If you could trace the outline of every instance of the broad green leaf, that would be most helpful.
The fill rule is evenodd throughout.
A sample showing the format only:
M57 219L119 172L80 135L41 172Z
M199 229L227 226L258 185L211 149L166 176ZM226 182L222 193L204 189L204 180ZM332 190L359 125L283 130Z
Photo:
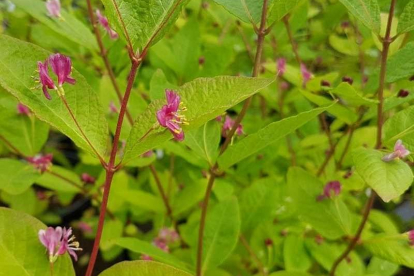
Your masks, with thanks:
M160 40L171 26L174 24L180 13L182 8L186 5L189 0L148 0L144 1L140 0L102 0L105 7L106 16L116 29L118 33L123 35L127 41L130 40L134 49L141 49L154 44Z
M344 202L338 197L331 199L327 198L318 201L317 197L323 193L324 183L312 175L300 168L296 167L291 167L288 172L288 185L293 204L292 207L295 208L299 216L300 220L310 224L313 228L323 236L329 239L336 239L346 235L352 235L352 220L350 212Z
M83 183L80 180L80 176L73 172L57 165L53 165L50 171L44 172L38 180L37 178L36 184L49 189L57 191L71 193L75 193L80 192L80 188L77 187L83 187Z
M213 166L215 162L218 155L219 144L221 139L221 135L220 126L217 121L212 120L197 129L190 131L186 133L186 137L184 143L188 146L197 154L202 157L212 166Z
M406 234L398 235L392 235L380 234L362 242L365 248L366 248L375 256L385 260L412 268L414 268L414 251L411 245L410 247L408 236Z
M284 242L283 251L283 255L285 267L286 271L301 271L305 272L311 267L312 263L310 257L305 249L304 238L296 235L289 235Z
M100 249L104 251L107 251L113 249L115 242L115 240L121 238L123 233L124 226L123 222L118 219L112 219L105 222L105 226L102 233L102 236L100 244Z
M48 15L48 11L46 5L44 1L36 0L11 0L14 4L28 13L43 24L47 26L54 31L74 42L89 49L94 50L98 50L98 46L96 40L89 27L85 26L85 24L78 20L73 14L69 13L63 8L61 10L61 18L55 18Z
M267 219L270 219L273 214L274 216L275 209L278 204L276 196L277 196L275 188L276 183L273 178L268 178L257 181L247 188L243 190L239 198L241 219L242 223L242 231L246 231L251 229L255 227Z
M190 82L182 86L177 89L183 103L188 109L184 114L189 122L189 126L184 126L184 131L195 129L212 119L223 114L226 110L258 92L272 83L274 79L268 79L220 76L213 78L200 78ZM153 127L158 125L156 117L156 113L166 102L166 100L159 100L151 103L147 109L136 119L128 140L125 151L124 162L127 162L135 157L140 155L172 138L172 134L164 128L158 127L150 132Z
M332 101L327 98L324 97L304 90L300 90L301 94L307 98L305 99L307 99L313 103L317 104L319 106L327 105L331 105L328 109L327 111L336 117L340 120L348 124L351 124L355 122L358 118L357 114L346 107L338 104L336 105L332 105Z
M414 58L413 54L414 48L414 41L406 44L403 48L398 51L388 59L387 63L387 67L386 78L387 83L391 83L401 79L411 77L414 73Z
M359 20L367 27L374 32L379 33L380 31L380 8L377 0L339 0L349 11L353 15Z
M385 144L391 148L392 148L397 140L401 139L406 147L411 151L414 151L414 127L413 123L414 117L414 106L410 106L392 116L385 122L384 127L384 134Z
M309 276L311 275L305 272L300 272L284 271L279 271L277 272L272 273L268 276Z
M373 225L378 232L383 232L389 234L398 234L399 232L396 222L393 221L392 216L378 210L371 210L369 216L369 220Z
M225 169L249 156L270 145L287 135L311 120L327 109L332 106L317 108L309 111L303 112L297 115L270 124L255 133L249 135L233 145L229 146L227 150L218 159L218 161L220 168Z
M134 252L137 253L148 255L155 259L172 266L182 269L188 270L188 264L185 263L171 254L169 254L158 248L154 245L148 242L144 241L134 238L120 238L115 241L117 245Z
M381 161L385 154L377 150L362 148L360 148L353 151L353 158L355 167L357 172L372 189L386 202L387 202L403 194L410 186L413 180L413 173L409 166L403 160L396 160L389 162Z
M278 21L280 20L292 10L296 7L301 0L274 0L273 8L271 9L269 18L273 21Z
M215 268L226 260L236 246L239 238L240 224L239 206L236 197L219 203L211 210L207 214L205 230L203 240L203 251L202 256L203 262L202 271Z
M10 208L16 211L20 211L33 216L39 214L39 210L42 211L47 207L47 202L39 202L39 201L33 188L30 188L22 193L14 195L8 194L2 194L2 200L7 203Z
M13 195L22 193L28 189L40 176L40 173L35 170L30 164L21 162L17 160L11 159L0 159L0 190L4 190L8 193Z
M176 217L181 214L187 211L198 204L202 200L206 190L207 184L206 179L201 180L193 182L195 183L190 184L180 191L175 195L174 200L172 204L172 208L174 217Z
M161 69L157 69L159 70L155 71L151 79L150 84L150 88L149 95L151 99L152 100L163 99L165 96L165 90L168 89L174 89L178 88L173 84L169 83L164 73Z
M158 276L191 276L191 274L168 265L161 263L150 261L125 261L116 264L103 272L98 276Z
M0 94L0 130L1 136L5 138L10 144L26 156L33 156L40 152L48 137L49 131L49 126L43 122L42 122L31 115L29 116L21 115L17 113L17 105L18 103L14 97L4 90L5 95Z
M329 36L329 44L337 51L343 54L351 56L358 56L359 52L359 48L357 43L355 41L348 38L343 38L335 34L333 34Z
M414 0L411 0L405 7L399 18L398 29L397 28L398 33L403 33L408 32L412 30L414 30Z
M38 231L47 228L44 224L35 218L21 212L5 208L0 208L0 265L1 269L0 274L10 276L41 276L50 275L50 267L46 249L40 242L38 236ZM65 276L76 276L68 253L62 254L54 264L54 275Z
M40 89L32 90L31 88L36 85L31 77L35 75L37 67L37 61L43 61L48 57L50 53L32 44L28 43L4 35L0 35L0 43L2 46L2 50L0 54L0 84L8 91L20 100L19 101L28 106L38 118L48 123L62 132L70 138L79 146L88 151L89 153L94 154L84 138L81 134L62 101L56 93L52 91L52 100L47 100ZM67 101L84 132L95 148L101 156L105 156L107 150L108 138L108 126L96 94L88 84L85 78L80 75L75 69L72 76L77 80L76 85L64 85Z
M379 102L376 100L368 99L362 96L361 93L348 83L344 82L342 82L342 83L332 90L332 93L338 96L348 105L358 107L361 105L368 105L370 106L375 105Z
M234 15L244 22L248 22L252 21L255 23L259 22L261 17L263 4L263 1L251 0L215 0L213 1L222 6L232 14Z
M370 262L367 268L367 272L368 274L384 276L390 276L394 275L398 271L399 267L398 265L392 262L387 261L381 258L375 257L373 257L370 261Z

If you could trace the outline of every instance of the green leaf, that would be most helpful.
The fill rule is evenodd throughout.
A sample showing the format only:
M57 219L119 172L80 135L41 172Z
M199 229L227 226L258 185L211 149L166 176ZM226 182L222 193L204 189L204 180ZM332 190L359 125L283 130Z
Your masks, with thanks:
M405 46L390 57L387 62L386 79L387 83L391 83L401 79L411 77L414 73L414 55L412 54L414 50L414 42L409 42Z
M70 138L78 145L92 154L94 154L84 138L81 134L62 101L56 93L52 91L52 100L47 100L40 89L32 90L30 89L36 85L31 77L35 75L37 67L37 61L43 61L48 57L50 53L32 44L28 43L4 35L0 35L0 43L2 46L2 50L0 54L0 83L3 87L20 100L23 104L27 105L38 118L48 123L59 130ZM107 150L108 138L108 126L104 114L100 105L96 94L88 84L85 78L80 75L75 69L72 76L77 80L76 85L64 85L67 101L84 132L95 148L101 156L105 156Z
M202 254L203 264L202 271L215 268L226 260L236 246L238 241L240 228L240 221L239 206L236 198L232 198L219 203L207 214L205 230L203 240L203 252Z
M375 192L386 202L398 197L404 193L410 186L413 180L413 173L409 166L403 160L396 160L389 162L382 161L382 159L385 154L377 150L362 148L360 148L353 151L353 158L356 170L358 173Z
M346 205L340 198L336 197L332 199L327 198L318 202L317 197L323 193L324 184L317 178L300 168L296 167L291 167L288 172L288 182L289 192L292 198L293 206L298 214L300 219L305 222L310 224L313 228L323 236L329 239L336 239L346 235L352 235L352 220L351 215Z
M395 273L399 270L399 266L396 264L377 257L373 257L370 261L370 262L367 268L367 274L377 275L384 276L390 276L395 275Z
M368 99L362 96L361 93L348 83L344 82L342 82L342 83L332 90L332 93L340 97L345 103L346 104L351 106L358 107L361 105L366 105L370 106L375 105L379 102L376 100Z
M310 274L304 272L300 272L284 271L280 271L272 273L268 276L310 276Z
M22 193L28 189L40 176L40 175L30 164L24 163L20 161L11 159L0 159L0 190L3 190L10 194L16 195Z
M105 7L106 14L109 20L115 27L118 33L123 35L127 41L130 40L134 49L141 49L154 44L162 38L170 27L174 24L180 13L182 8L187 4L189 0L149 0L145 1L139 0L102 0Z
M1 249L0 260L1 274L11 276L41 276L50 275L50 267L46 249L39 240L38 235L38 231L42 229L46 229L46 226L38 220L24 213L5 208L0 208L0 251ZM54 275L65 276L76 276L69 256L66 252L65 255L60 256L54 264Z
M221 139L221 135L220 126L217 121L211 120L199 128L186 133L186 137L184 143L189 147L197 154L203 158L212 166L213 166L215 162L218 155L219 144Z
M272 21L277 21L281 20L284 16L291 12L302 0L274 0L273 8L271 10L269 17Z
M295 235L290 235L285 239L283 249L283 253L285 268L288 271L301 271L305 272L311 267L312 263L310 257L307 252L305 248L304 241L303 237Z
M218 161L220 168L225 169L249 156L270 145L287 135L311 120L327 109L332 106L317 108L309 111L303 112L297 115L270 124L255 133L249 135L233 145L229 146L227 150L218 159Z
M201 180L193 182L195 183L190 184L180 191L175 195L174 200L172 204L173 216L176 217L181 214L187 211L196 205L202 200L206 190L207 184L206 179Z
M270 219L273 214L274 216L275 208L278 204L276 196L277 196L275 189L275 183L273 178L268 178L257 181L247 188L243 190L239 200L240 204L240 211L242 224L241 228L243 232L251 229L255 227L265 220Z
M155 262L149 261L125 261L116 264L103 272L98 276L157 276L191 276L191 274L162 263Z
M377 0L339 0L349 11L349 12L364 24L368 28L376 33L380 33L380 8Z
M134 252L137 253L148 255L155 259L178 268L188 270L188 265L177 258L173 255L167 253L148 242L142 241L138 239L134 238L120 238L115 241L117 245Z
M47 26L54 31L74 42L91 50L98 50L98 46L95 38L91 31L85 24L80 21L74 16L62 8L60 12L61 14L61 18L55 18L48 15L48 12L44 1L36 0L11 0L15 5L23 10L28 13L43 24Z
M195 129L218 116L223 114L226 110L258 92L272 83L274 79L267 79L221 76L213 78L199 78L184 85L177 89L183 103L188 109L184 114L189 122L189 126L184 126L184 131ZM136 119L128 140L125 151L124 162L127 162L135 157L140 155L172 138L172 134L164 128L159 127L154 130L150 131L155 125L158 125L156 117L156 112L167 102L164 100L159 100L151 103L147 109ZM149 130L149 134L142 138Z
M71 183L73 183L82 188L83 184L80 180L80 177L75 173L62 167L53 164L51 171L45 172L38 180L37 178L36 184L51 190L70 193L76 193L81 190Z
M333 34L329 36L329 44L337 51L343 54L351 56L358 56L359 52L359 49L358 44L356 44L354 40L350 40L349 38L343 38L335 34Z
M251 0L215 0L213 1L222 6L232 14L234 15L244 22L248 22L252 21L255 23L259 22L261 17L263 4L263 1Z
M384 127L384 134L385 144L391 148L392 148L397 140L401 139L406 147L411 151L414 151L414 126L412 123L414 119L414 106L406 108L396 114L392 116L385 122Z
M412 268L414 268L414 251L410 245L409 240L407 235L392 235L380 234L362 242L364 247L368 249L375 256L385 260Z
M414 30L414 0L411 0L405 7L399 18L399 21L397 31L399 33L405 33Z

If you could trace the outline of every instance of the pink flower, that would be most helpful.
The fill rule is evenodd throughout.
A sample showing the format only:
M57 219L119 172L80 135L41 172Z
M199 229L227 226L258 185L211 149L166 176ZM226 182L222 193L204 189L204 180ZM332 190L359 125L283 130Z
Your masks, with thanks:
M277 73L279 76L283 76L284 72L285 74L286 68L286 59L282 58L279 58L277 61Z
M404 145L402 144L402 140L397 140L394 147L394 151L391 153L383 157L382 160L385 162L390 162L396 159L402 159L409 155L410 153L410 151L406 149Z
M109 113L111 114L115 114L119 113L118 109L113 101L111 101L109 105Z
M93 230L91 226L88 223L81 221L79 223L78 221L77 228L79 229L85 233L90 234L94 231Z
M179 240L180 238L179 234L174 230L169 228L162 228L159 232L158 237L167 243L173 243Z
M33 165L33 167L40 171L42 173L43 173L49 169L52 166L53 154L49 154L43 155L39 154L33 157L27 157L26 160Z
M22 115L26 115L26 116L30 115L31 112L30 111L28 107L20 103L19 104L18 102L17 109L18 114Z
M148 158L153 156L154 152L151 150L148 151L143 154L142 153L142 157Z
M59 255L62 255L67 252L77 261L77 256L75 251L83 250L79 246L78 242L74 241L75 237L72 234L72 229L70 228L68 229L59 227L53 228L48 226L47 230L39 230L38 235L40 241L46 248L48 252L49 256L49 260L51 263L55 262Z
M61 16L60 11L61 7L60 2L59 0L50 0L46 1L46 7L48 11L50 16L53 17L59 17Z
M38 62L39 80L37 81L41 84L43 92L45 96L48 100L51 100L51 97L49 93L48 94L48 89L57 89L52 79L50 78L48 70L48 62L47 60L43 63L39 61Z
M165 252L168 253L169 253L169 247L166 241L163 239L159 237L156 237L153 241L153 245Z
M59 54L52 54L48 59L49 62L54 73L57 75L58 79L58 84L60 88L65 82L74 85L77 81L70 76L72 72L72 63L70 58L64 55L57 53Z
M340 194L341 190L341 185L339 181L329 181L325 186L322 194L317 197L317 201L320 201L326 198L331 198Z
M283 81L279 83L279 88L282 92L288 90L290 85L289 84L288 82L284 81Z
M166 94L167 104L162 107L157 113L157 119L160 125L166 128L168 128L173 135L176 140L180 141L184 140L184 133L181 127L182 124L188 124L185 118L180 112L187 110L182 106L181 98L177 94L177 93L172 90L167 89Z
M81 181L87 184L94 184L96 180L97 179L93 177L87 173L82 173L81 177Z
M143 254L142 256L141 254L141 260L151 261L154 259L148 255Z
M414 230L412 230L408 232L408 236L410 245L413 246L414 246Z
M227 116L226 115L225 121L222 128L222 136L226 138L230 131L233 127L235 123L235 122L231 117ZM239 124L236 130L236 134L239 136L243 134L244 134L243 128L242 124Z
M97 14L98 21L107 32L109 35L111 39L116 39L118 38L118 34L112 29L110 28L108 20L105 16L103 16L99 10L96 10L96 16Z
M306 86L307 82L311 79L312 75L312 73L308 71L308 70L305 64L302 63L300 66L300 70L302 75L303 81L303 86Z

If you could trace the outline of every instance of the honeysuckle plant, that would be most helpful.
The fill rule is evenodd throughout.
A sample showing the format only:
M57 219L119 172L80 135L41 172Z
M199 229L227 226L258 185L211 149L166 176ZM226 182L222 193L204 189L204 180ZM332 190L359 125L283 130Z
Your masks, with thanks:
M7 0L0 2L0 186L0 275L22 276L127 275L152 276L257 276L406 276L414 274L414 224L412 213L413 152L414 24L414 0L100 0Z

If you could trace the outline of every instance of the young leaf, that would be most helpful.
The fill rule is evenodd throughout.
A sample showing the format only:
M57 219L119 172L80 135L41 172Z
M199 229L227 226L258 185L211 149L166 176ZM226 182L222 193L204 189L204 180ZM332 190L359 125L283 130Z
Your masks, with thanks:
M278 21L280 20L298 5L302 0L274 0L273 8L271 10L269 17L272 21Z
M323 236L329 239L336 239L345 235L352 235L352 221L350 212L344 202L338 197L332 199L328 198L321 200L317 200L318 196L322 194L324 186L324 184L318 179L304 170L297 167L291 167L288 172L288 186L293 202L293 207L295 207L300 219L305 222L310 224L313 228Z
M311 275L305 272L298 272L294 271L296 272L288 271L279 271L275 272L269 275L270 276L309 276Z
M391 262L409 267L414 269L414 251L410 245L407 235L393 235L379 234L363 242L364 247L368 249L373 255L383 259Z
M21 212L5 208L0 208L0 246L1 250L0 259L1 274L11 276L36 276L51 275L49 261L45 248L39 240L37 231L48 228L44 224L35 218ZM53 275L66 276L76 276L68 253L64 255L60 256L54 264Z
M301 271L305 272L311 267L312 263L310 257L305 249L304 238L296 235L290 235L285 239L283 249L283 253L285 268L288 271Z
M115 27L118 33L123 34L127 41L132 43L133 49L142 49L151 46L160 40L171 26L174 24L180 13L182 8L186 5L189 0L148 0L144 1L138 0L130 0L126 1L122 0L102 0L105 7L106 14L109 20Z
M63 192L68 193L76 193L80 192L80 188L78 188L83 186L80 180L80 177L75 173L62 167L56 165L52 165L51 171L48 171L43 174L37 179L36 184L51 190Z
M237 143L231 146L218 158L218 162L221 169L225 169L251 155L282 138L295 130L311 120L330 107L322 107L307 111L291 117L272 123L253 134L249 135Z
M226 110L253 95L273 82L273 79L266 79L222 76L213 78L199 78L184 85L177 89L183 103L188 110L184 113L189 123L188 127L184 127L184 131L195 129L212 119L223 114ZM127 162L135 157L140 155L153 148L172 138L172 134L164 129L159 127L153 130L154 125L157 126L156 112L167 102L164 100L159 100L151 103L147 109L136 119L134 125L128 138L123 162Z
M338 96L345 101L345 104L352 106L368 105L369 106L375 105L379 102L376 100L368 99L362 96L361 93L348 83L344 82L342 82L342 83L332 90L332 93Z
M152 276L191 276L191 274L168 265L161 263L150 261L128 261L122 262L116 264L108 269L102 272L99 276Z
M364 24L368 28L376 33L380 33L380 8L377 0L339 0L349 11L353 15Z
M205 230L203 241L203 251L202 255L203 259L203 271L217 267L227 259L237 244L240 228L240 218L238 201L235 197L219 203L207 214Z
M37 68L37 61L43 61L49 56L48 52L32 44L28 43L4 35L0 35L0 43L2 46L2 50L0 54L0 84L8 91L20 100L19 101L28 106L38 118L48 123L59 130L73 140L77 145L94 154L84 138L81 134L59 96L54 91L52 94L52 100L47 100L40 89L32 90L31 88L36 85L31 76L35 76ZM97 151L101 156L105 156L108 140L108 128L107 123L96 94L89 85L84 77L74 70L72 76L77 81L75 85L64 85L67 101L84 132Z
M405 33L414 30L414 0L411 0L405 7L402 13L399 18L397 33Z
M179 259L174 256L163 251L152 244L135 238L120 238L115 241L117 245L134 252L147 255L155 259L178 268L188 270L188 265ZM112 275L111 273L107 275Z
M20 161L12 159L0 159L0 190L3 190L10 194L19 194L25 191L40 177L40 173L37 172L30 164L24 163Z
M60 9L61 18L55 18L48 15L48 11L46 7L46 3L44 1L36 0L11 0L14 4L54 31L74 42L91 50L98 50L98 46L95 38L89 28L70 13L66 12L64 8Z
M245 22L252 22L256 23L260 21L261 15L262 13L263 1L251 0L214 0L217 4L221 5L231 13L237 17L241 20Z
M385 144L391 147L398 139L402 139L405 145L410 151L414 151L414 126L412 123L414 119L414 105L399 112L391 117L385 122L384 127L384 134Z
M353 151L353 158L355 167L357 172L376 193L386 202L387 202L403 194L410 186L413 180L413 174L408 164L401 160L396 160L389 162L381 161L385 154L373 149L360 148Z

